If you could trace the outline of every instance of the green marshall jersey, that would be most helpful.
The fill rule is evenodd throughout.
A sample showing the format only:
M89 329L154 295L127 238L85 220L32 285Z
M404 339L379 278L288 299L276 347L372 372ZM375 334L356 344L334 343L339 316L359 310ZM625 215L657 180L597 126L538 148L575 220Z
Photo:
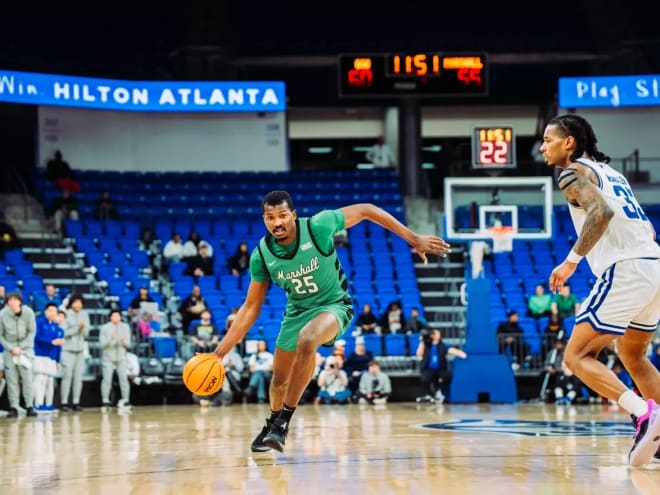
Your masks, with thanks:
M286 314L290 316L315 308L336 303L350 304L350 297L347 291L348 281L334 248L334 235L345 227L345 218L342 210L324 210L309 218L301 218L297 220L297 240L286 247L278 245L273 236L269 234L263 237L251 254L250 269L252 280L261 282L271 280L287 292L287 301Z

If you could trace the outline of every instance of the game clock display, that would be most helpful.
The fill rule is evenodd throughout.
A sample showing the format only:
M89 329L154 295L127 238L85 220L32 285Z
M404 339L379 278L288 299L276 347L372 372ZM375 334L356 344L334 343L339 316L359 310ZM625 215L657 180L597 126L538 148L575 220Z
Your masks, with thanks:
M488 92L488 85L486 56L481 53L467 53L453 54L437 52L417 53L365 54L343 54L339 56L338 66L339 78L339 95L347 97L356 96L368 97L397 96L448 97L477 96L486 96Z
M472 131L471 142L472 140L472 169L489 169L512 168L516 168L515 145L515 137L513 128L509 126L502 126L498 127L474 127Z

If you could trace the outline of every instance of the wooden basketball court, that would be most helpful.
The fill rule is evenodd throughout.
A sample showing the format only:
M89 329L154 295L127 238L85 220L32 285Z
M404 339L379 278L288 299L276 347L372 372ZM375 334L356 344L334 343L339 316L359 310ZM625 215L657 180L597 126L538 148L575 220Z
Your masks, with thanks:
M268 407L260 405L235 405L224 408L201 408L195 405L143 406L126 413L89 408L80 413L61 413L51 417L9 419L0 417L0 494L97 494L102 495L137 494L347 494L520 494L660 494L660 464L634 470L627 466L626 456L631 444L632 428L627 414L616 407L597 405L568 407L535 403L515 405L434 405L410 403L394 403L383 406L301 406L294 415L294 422L284 453L252 454L249 443L261 427Z

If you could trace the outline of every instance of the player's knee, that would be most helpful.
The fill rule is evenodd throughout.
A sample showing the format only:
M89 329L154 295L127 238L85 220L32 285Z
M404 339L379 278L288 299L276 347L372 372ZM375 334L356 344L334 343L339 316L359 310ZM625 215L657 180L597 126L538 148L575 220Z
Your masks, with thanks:
M307 332L301 332L298 338L297 346L296 351L299 354L314 354L318 346L316 340L313 335Z

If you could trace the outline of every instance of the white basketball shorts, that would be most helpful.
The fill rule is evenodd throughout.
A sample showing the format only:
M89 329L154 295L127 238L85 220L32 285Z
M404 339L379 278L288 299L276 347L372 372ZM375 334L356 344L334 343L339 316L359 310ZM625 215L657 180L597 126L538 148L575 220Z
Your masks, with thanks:
M660 258L641 258L622 261L614 264L605 270L593 287L589 295L581 305L579 313L576 317L576 323L589 322L595 330L605 333L623 334L627 328L650 332L655 332L660 316Z

